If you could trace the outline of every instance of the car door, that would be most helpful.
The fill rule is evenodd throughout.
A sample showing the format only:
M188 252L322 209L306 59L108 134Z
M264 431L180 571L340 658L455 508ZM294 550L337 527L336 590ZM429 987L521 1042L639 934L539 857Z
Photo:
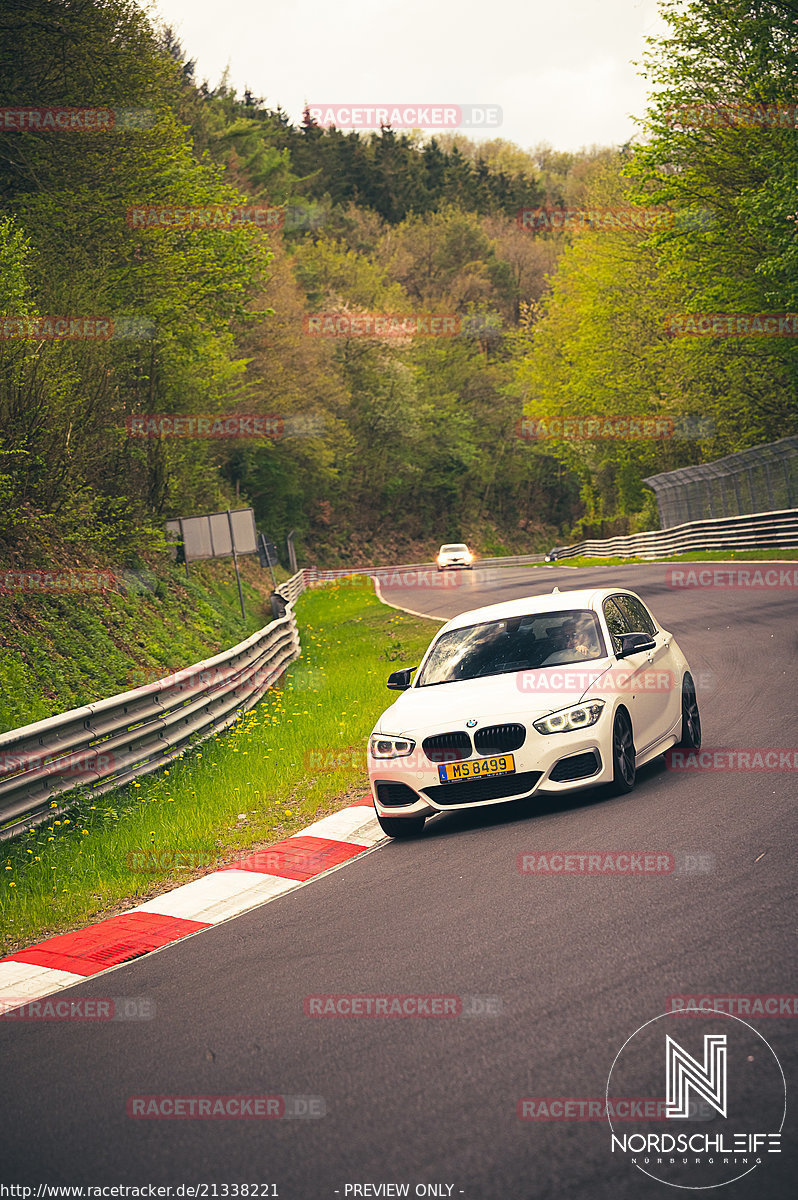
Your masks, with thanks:
M612 673L615 687L620 693L631 715L636 752L638 757L662 736L665 722L663 698L652 685L654 667L653 663L654 651L644 651L622 658ZM621 606L617 601L627 599L620 593L605 599L603 608L615 655L621 650L621 634L635 632L651 633L649 629L640 629L641 620L639 615L634 615L626 605Z
M681 682L679 665L673 651L673 637L671 633L660 629L643 602L636 596L619 594L615 599L622 610L633 624L634 630L649 633L656 643L656 647L650 656L652 676L649 685L662 702L662 737L681 718Z
M640 599L632 595L620 593L612 598L626 619L632 631L646 634L655 640L655 649L644 653L645 664L637 679L642 688L638 694L646 697L643 707L646 711L650 735L647 744L652 744L666 735L678 717L681 708L680 697L680 681L674 667L671 635L660 629Z

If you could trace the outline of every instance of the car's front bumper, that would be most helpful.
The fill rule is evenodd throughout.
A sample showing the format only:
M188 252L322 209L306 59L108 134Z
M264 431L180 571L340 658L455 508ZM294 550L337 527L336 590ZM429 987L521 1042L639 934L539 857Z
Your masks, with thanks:
M541 793L551 795L611 782L613 774L611 748L600 734L609 714L603 714L596 726L566 734L542 735L529 729L525 745L514 753L516 772L507 775L482 777L443 784L439 778L437 766L426 759L419 746L408 759L375 759L368 753L369 777L375 808L383 816L409 817L470 808L479 808L529 797ZM473 754L472 759L487 758Z

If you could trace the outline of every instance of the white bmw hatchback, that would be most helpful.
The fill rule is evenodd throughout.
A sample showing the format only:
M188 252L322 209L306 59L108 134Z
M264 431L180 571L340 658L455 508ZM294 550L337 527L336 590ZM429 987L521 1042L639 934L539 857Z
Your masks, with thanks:
M454 568L473 569L473 555L466 544L462 543L455 544L445 544L441 546L436 559L436 563L438 571Z
M637 768L676 744L698 749L702 731L694 683L685 657L672 634L660 627L638 595L617 587L541 594L466 612L450 620L435 636L419 667L393 672L387 686L404 693L381 715L370 737L367 752L369 776L377 817L385 833L395 838L418 835L430 815L606 784L621 794L634 788Z

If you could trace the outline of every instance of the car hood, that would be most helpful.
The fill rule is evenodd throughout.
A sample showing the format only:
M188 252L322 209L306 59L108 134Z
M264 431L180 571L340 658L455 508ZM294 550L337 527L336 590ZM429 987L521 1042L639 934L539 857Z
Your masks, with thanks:
M400 695L394 704L384 711L374 729L378 732L409 735L416 731L432 732L465 727L466 721L476 719L480 727L504 718L532 720L579 702L589 689L591 695L601 696L600 678L610 665L610 660L605 659L587 664L508 673L483 678L410 689Z

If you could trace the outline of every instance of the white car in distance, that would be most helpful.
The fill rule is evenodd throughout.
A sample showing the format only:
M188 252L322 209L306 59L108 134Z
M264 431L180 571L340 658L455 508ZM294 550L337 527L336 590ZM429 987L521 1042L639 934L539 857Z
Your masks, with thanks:
M456 544L445 544L441 546L436 559L436 563L438 571L455 568L472 569L474 557L466 544L460 543Z
M637 594L617 587L559 592L496 604L459 614L437 632L419 667L393 672L387 686L403 693L378 719L367 746L368 773L377 816L384 833L396 838L418 835L429 815L607 784L618 794L633 790L637 768L675 745L700 748L701 727L694 683L686 658L672 634L661 627Z

